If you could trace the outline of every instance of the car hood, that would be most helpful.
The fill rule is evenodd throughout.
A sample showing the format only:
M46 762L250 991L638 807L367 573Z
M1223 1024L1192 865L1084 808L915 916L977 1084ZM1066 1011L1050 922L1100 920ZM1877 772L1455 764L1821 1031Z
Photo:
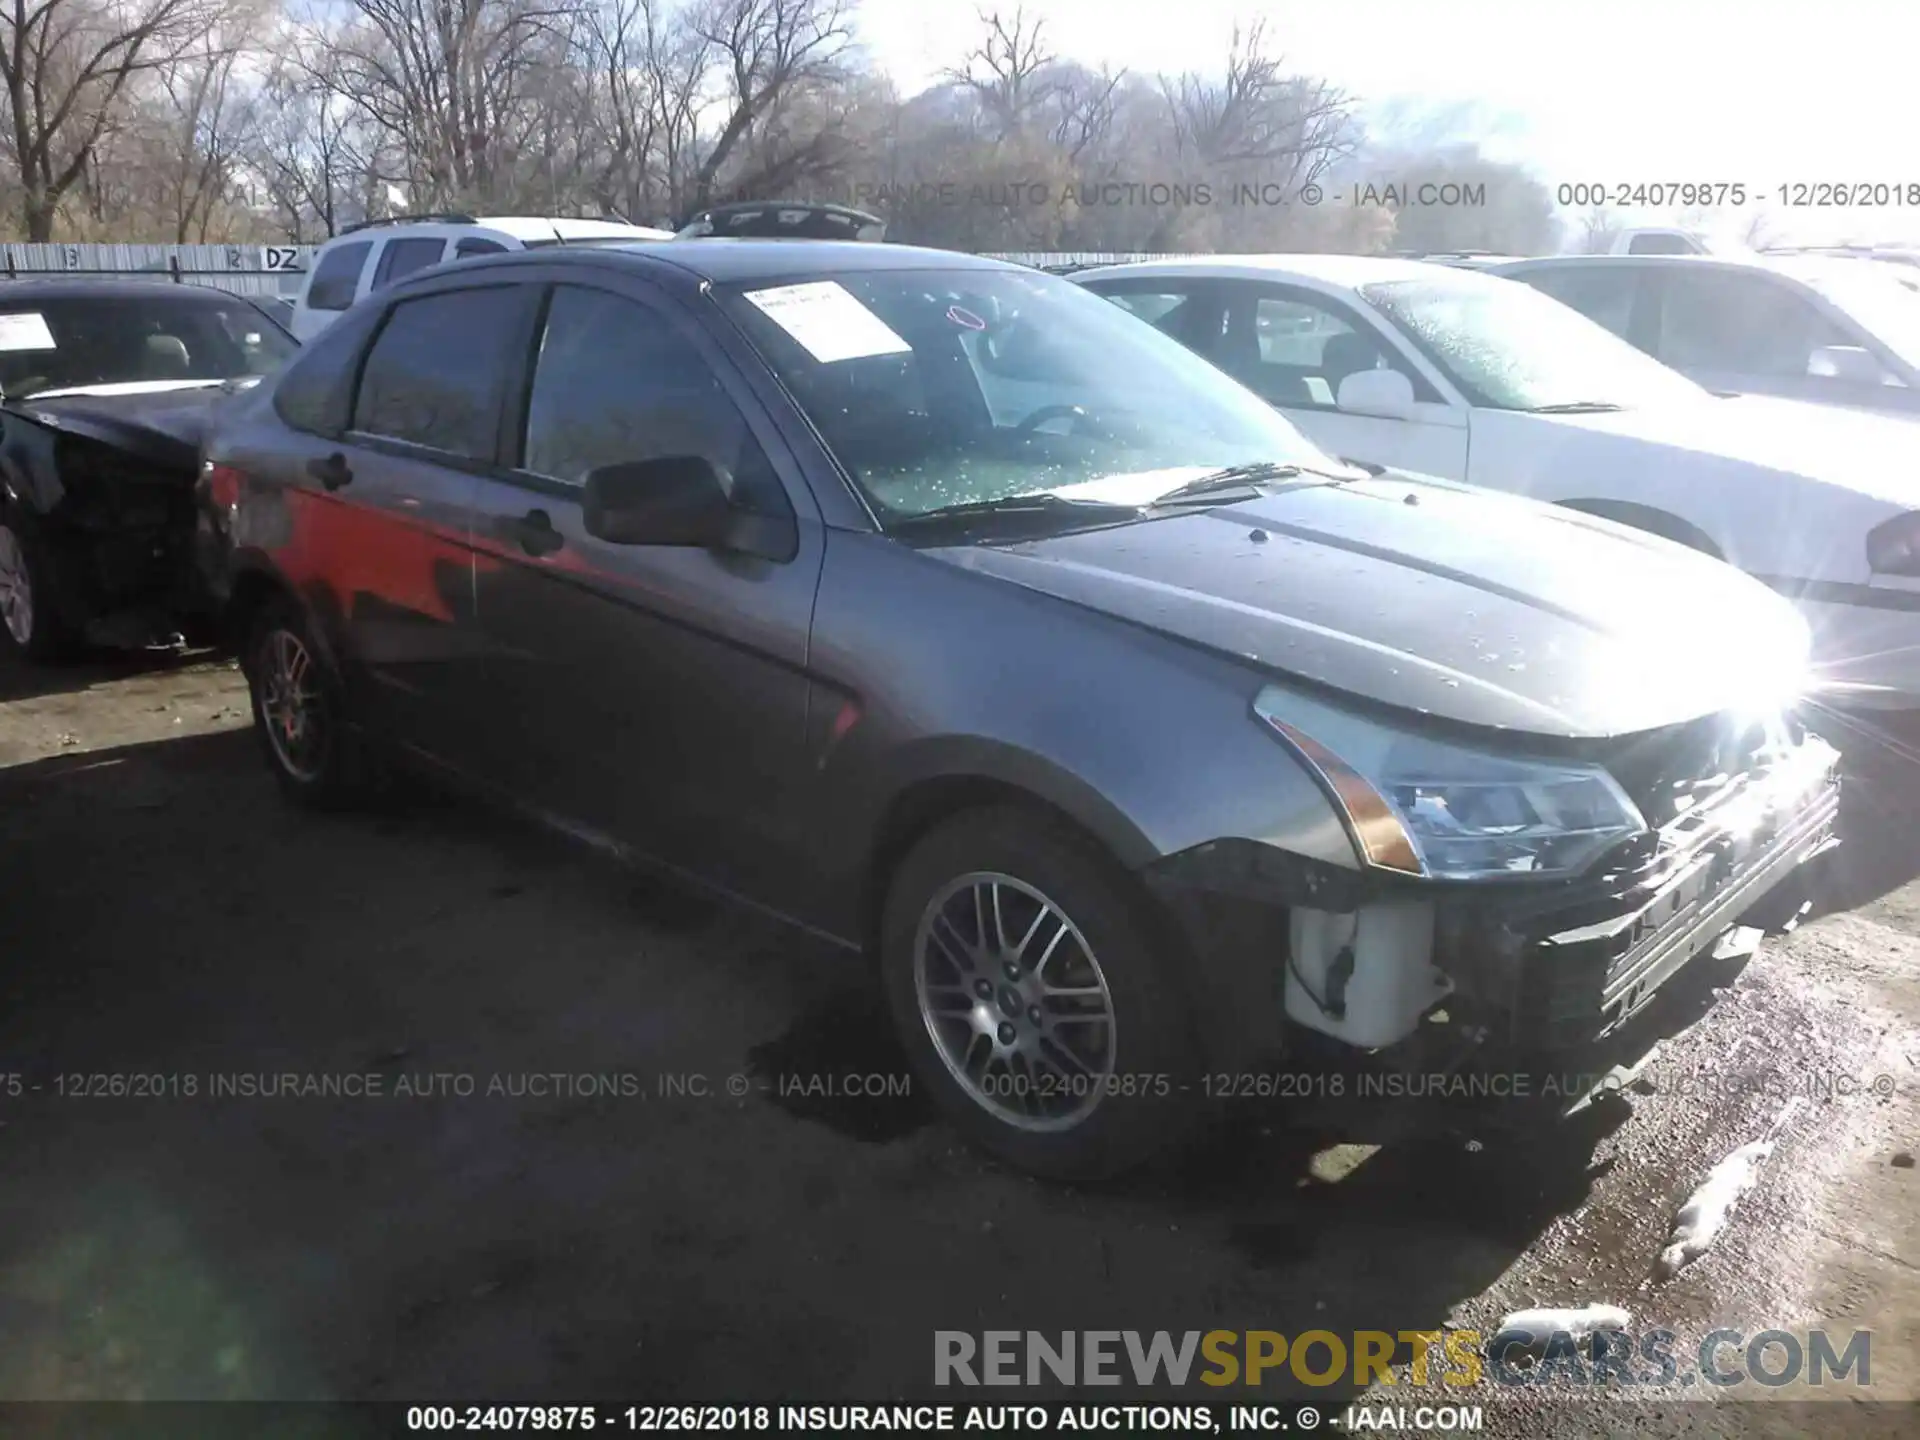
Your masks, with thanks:
M1502 416L1564 432L1581 432L1793 474L1904 507L1920 506L1920 423L1907 417L1770 397L1736 396L1673 406L1573 415L1545 415L1505 412Z
M1209 510L1018 543L944 547L928 552L944 560L1299 678L1389 706L1468 724L1566 738L1621 735L1683 722L1718 710L1778 707L1799 693L1809 648L1806 625L1782 598L1729 566L1659 538L1564 510L1463 485L1391 475L1362 481L1283 488Z
M156 382L66 390L5 401L5 409L52 429L102 442L157 464L197 468L199 448L216 406L231 393L217 385Z

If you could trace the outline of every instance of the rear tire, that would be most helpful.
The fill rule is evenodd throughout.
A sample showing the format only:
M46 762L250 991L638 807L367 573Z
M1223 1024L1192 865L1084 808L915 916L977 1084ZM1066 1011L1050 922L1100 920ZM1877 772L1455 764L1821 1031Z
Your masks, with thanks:
M20 510L0 502L0 646L32 663L51 663L70 656L76 648L76 639L55 610L50 564L43 539L32 518Z
M1169 1147L1192 1114L1198 1070L1186 997L1176 983L1161 926L1129 876L1088 838L1043 812L1008 806L963 813L934 828L915 844L894 874L883 915L880 961L889 1010L918 1077L952 1121L977 1145L1022 1170L1058 1179L1098 1179L1137 1167Z
M363 747L352 725L341 687L314 639L306 617L292 601L283 597L266 602L254 618L244 650L256 734L268 764L284 794L301 805L321 809L341 808L361 801L367 790L367 772Z

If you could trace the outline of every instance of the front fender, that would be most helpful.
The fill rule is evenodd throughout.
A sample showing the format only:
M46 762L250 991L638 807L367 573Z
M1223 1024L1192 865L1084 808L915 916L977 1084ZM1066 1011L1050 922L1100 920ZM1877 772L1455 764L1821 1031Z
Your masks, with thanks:
M842 935L859 928L860 902L900 857L902 805L916 822L937 821L949 808L1026 797L1072 820L1126 868L1143 873L1157 860L1214 840L1244 840L1348 869L1358 866L1350 838L1318 783L1251 710L1265 677L1241 661L1036 591L972 572L883 538L834 533L816 607L809 747L815 772L796 829L807 836L803 863L815 874L824 928Z
M885 834L885 816L910 796L930 786L1000 788L1034 798L1067 817L1101 843L1126 868L1139 871L1161 855L1151 838L1117 805L1087 779L1053 759L997 740L978 736L935 736L909 742L898 749L881 765L871 800L877 810L865 817L870 833Z
M41 516L51 515L65 497L66 491L59 477L57 459L58 439L54 432L11 409L0 409L0 490L4 490L8 502Z

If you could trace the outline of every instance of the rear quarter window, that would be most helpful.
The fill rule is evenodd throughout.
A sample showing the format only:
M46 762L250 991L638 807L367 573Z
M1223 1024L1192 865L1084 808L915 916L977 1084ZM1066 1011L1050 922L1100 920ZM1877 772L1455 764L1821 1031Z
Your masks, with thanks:
M293 429L316 435L334 435L346 430L355 366L378 315L372 313L336 322L298 351L274 383L273 406L280 419Z
M384 246L371 289L380 290L414 272L438 264L446 247L445 238L435 237L390 238Z
M372 249L372 241L356 241L323 250L310 282L305 303L309 310L344 311L350 307L355 297L360 277Z

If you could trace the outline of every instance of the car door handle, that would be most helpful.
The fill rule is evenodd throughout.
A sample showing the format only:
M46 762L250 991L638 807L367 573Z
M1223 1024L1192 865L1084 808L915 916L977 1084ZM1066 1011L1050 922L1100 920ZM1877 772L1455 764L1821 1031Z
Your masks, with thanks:
M550 554L562 548L565 542L562 534L554 527L550 516L543 509L536 509L508 523L508 530L527 554L538 557Z
M341 452L334 452L326 456L310 459L306 467L308 474L319 482L329 491L334 491L352 482L353 474Z

